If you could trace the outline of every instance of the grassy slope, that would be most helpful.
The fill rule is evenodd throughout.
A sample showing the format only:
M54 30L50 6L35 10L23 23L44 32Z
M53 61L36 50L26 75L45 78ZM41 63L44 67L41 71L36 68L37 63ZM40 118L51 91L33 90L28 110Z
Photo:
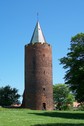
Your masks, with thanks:
M50 111L52 112L48 111L36 111L24 109L0 109L0 126L84 126L84 112L72 111Z

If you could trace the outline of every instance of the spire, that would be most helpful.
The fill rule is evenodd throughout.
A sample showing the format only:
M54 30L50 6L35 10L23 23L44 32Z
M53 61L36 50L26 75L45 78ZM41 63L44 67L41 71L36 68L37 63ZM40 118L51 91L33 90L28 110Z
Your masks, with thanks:
M37 22L37 23L32 36L30 43L42 43L42 44L46 42L45 38L42 32L42 30L38 21Z

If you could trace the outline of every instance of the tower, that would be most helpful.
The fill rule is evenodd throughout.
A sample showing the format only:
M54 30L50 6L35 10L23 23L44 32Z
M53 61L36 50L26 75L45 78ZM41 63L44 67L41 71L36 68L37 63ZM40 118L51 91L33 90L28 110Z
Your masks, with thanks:
M25 88L23 98L22 107L37 110L53 110L53 96L52 79L52 50L50 45L48 44L47 44L45 39L41 28L39 22L37 22L36 26L33 33L30 43L27 45L25 45Z

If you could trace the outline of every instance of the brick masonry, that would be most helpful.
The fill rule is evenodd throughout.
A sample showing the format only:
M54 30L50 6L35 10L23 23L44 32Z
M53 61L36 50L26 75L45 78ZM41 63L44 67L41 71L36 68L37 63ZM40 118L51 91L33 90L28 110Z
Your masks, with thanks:
M36 110L40 110L44 109L49 110L53 110L53 96L52 79L52 50L50 45L46 43L42 44L40 43L37 43L33 44L29 44L25 46L25 89L23 97L22 107Z

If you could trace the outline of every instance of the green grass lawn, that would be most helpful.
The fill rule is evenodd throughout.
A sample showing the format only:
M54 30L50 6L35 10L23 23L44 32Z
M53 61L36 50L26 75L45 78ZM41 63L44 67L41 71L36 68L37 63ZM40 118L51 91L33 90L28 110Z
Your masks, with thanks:
M82 111L39 111L24 109L6 109L0 108L0 126L84 126L84 112Z

